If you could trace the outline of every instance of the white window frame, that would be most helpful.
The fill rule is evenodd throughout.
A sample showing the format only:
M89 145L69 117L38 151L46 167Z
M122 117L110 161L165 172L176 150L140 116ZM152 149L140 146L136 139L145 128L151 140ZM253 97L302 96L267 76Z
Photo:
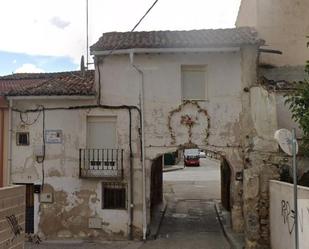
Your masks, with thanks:
M187 65L181 65L181 97L182 101L192 100L195 101L207 101L208 99L208 81L207 76L208 78L207 69L207 65L200 65L202 64L194 65L189 65L185 64ZM184 81L183 72L185 72L186 71L191 71L204 72L205 76L205 87L204 98L185 98L184 95Z

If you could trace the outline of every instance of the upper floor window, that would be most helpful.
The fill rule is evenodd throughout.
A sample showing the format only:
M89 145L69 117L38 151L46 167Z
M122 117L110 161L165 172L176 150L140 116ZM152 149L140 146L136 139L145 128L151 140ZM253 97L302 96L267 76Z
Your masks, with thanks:
M207 92L206 71L206 66L204 65L182 65L181 68L182 93L182 99L185 100L206 100L207 98Z
M115 148L117 147L116 138L116 117L114 116L88 116L87 119L87 148L98 149L109 148L107 149Z

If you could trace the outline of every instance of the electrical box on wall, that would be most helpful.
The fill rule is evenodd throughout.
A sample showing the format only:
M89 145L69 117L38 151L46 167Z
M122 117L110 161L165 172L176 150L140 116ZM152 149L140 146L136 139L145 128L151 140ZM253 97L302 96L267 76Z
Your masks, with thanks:
M51 193L41 193L40 196L40 202L43 203L52 203L53 201L53 194Z
M102 220L101 218L93 217L91 218L89 218L88 221L88 227L94 229L101 229L102 227Z
M44 151L43 145L35 145L34 150L34 155L37 157L43 157Z

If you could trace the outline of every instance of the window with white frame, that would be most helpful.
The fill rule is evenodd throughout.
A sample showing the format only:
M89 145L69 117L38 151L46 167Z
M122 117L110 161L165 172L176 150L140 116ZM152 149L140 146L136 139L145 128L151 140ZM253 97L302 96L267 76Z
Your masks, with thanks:
M88 116L87 119L87 148L98 149L109 149L116 148L117 145L116 140L116 117L114 116Z
M206 100L207 98L207 91L206 70L206 66L204 65L182 65L181 67L181 71L182 93L182 99L185 100Z

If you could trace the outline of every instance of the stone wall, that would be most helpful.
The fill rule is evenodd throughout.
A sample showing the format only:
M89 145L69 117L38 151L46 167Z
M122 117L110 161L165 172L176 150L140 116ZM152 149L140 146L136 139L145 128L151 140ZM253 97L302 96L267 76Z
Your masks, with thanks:
M17 249L24 248L24 243L25 221L25 186L12 186L8 187L0 188L0 249Z
M250 101L252 126L247 135L247 144L245 148L245 158L243 188L243 210L245 221L245 225L246 249L269 248L269 220L268 213L269 205L268 182L271 179L279 179L279 166L281 158L278 154L278 146L273 137L277 128L276 109L276 104L275 95L266 91L263 87L255 86L250 89Z

